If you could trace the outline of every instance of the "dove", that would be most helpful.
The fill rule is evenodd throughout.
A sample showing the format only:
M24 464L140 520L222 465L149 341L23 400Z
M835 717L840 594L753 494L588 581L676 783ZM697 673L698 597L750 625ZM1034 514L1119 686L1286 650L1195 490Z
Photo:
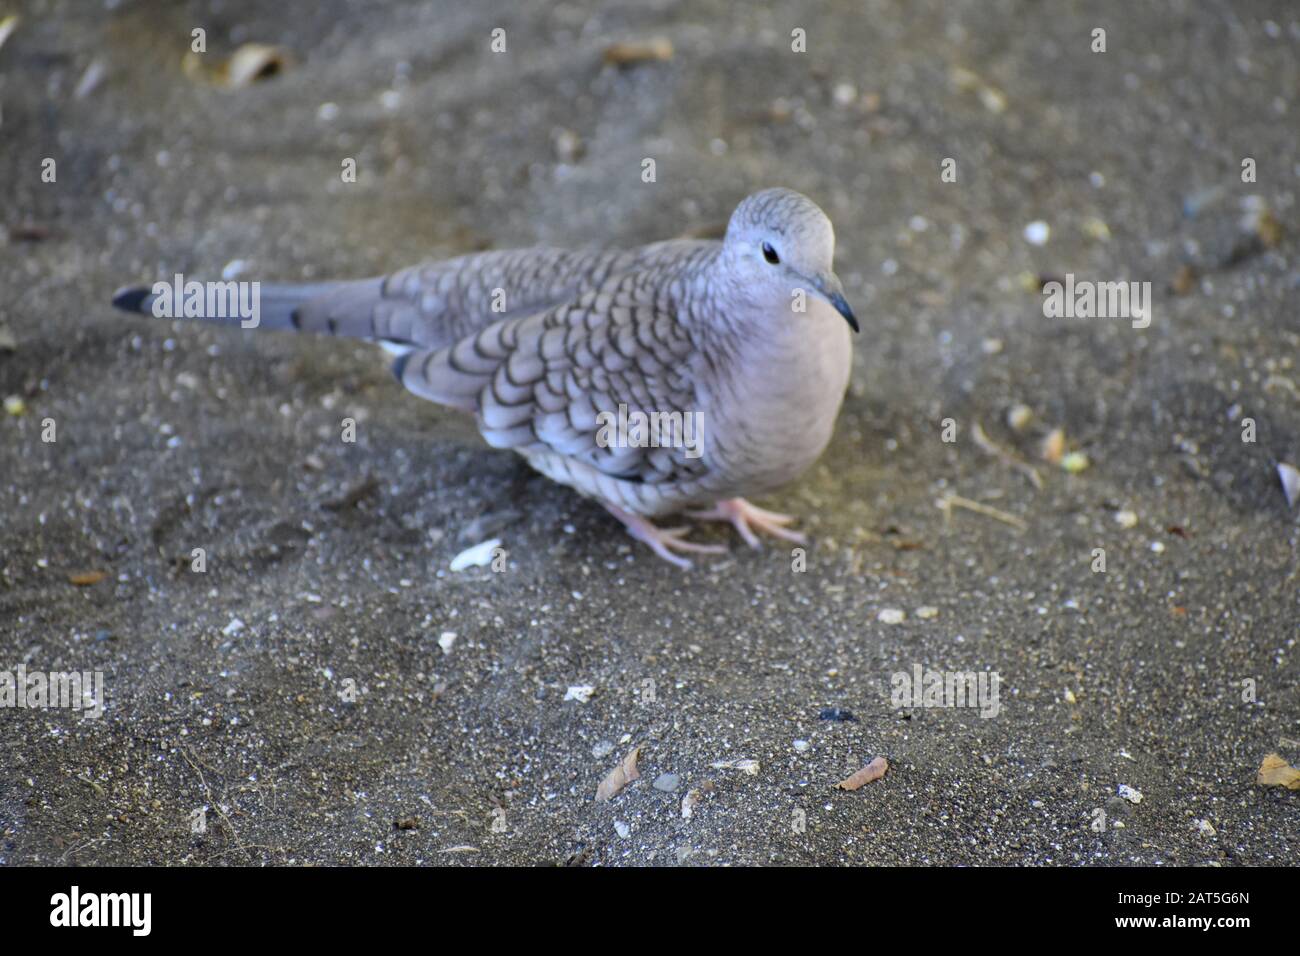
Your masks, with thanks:
M256 329L308 332L374 341L396 355L392 372L413 395L471 415L488 446L517 452L537 471L599 502L660 558L689 569L689 554L723 554L725 546L689 541L687 526L660 527L654 520L676 514L731 523L747 545L760 547L759 534L805 544L792 516L759 508L746 500L778 490L804 472L827 447L851 376L852 336L860 328L833 268L835 236L830 219L812 200L793 190L770 187L740 201L721 240L675 239L626 250L533 248L482 252L405 268L385 277L304 284L256 284ZM247 314L200 294L191 309L169 282L118 290L112 304L127 311L251 327Z

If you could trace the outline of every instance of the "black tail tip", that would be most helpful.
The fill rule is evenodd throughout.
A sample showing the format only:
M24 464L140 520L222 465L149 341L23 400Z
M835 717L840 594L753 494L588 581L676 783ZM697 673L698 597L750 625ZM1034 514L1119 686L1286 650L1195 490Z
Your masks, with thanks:
M141 312L146 310L142 306L151 293L151 288L144 286L123 287L114 293L112 300L113 306L124 311L133 312Z

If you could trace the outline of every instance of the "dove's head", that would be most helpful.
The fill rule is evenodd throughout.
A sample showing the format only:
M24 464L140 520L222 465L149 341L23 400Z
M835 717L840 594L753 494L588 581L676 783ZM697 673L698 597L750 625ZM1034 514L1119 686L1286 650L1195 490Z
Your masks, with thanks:
M833 271L834 233L830 220L816 204L798 192L782 188L770 188L750 195L739 204L730 219L724 242L724 254L730 267L738 272L744 289L770 300L796 301L795 290L822 298L844 317L854 332L860 331L856 317L844 297L842 284Z

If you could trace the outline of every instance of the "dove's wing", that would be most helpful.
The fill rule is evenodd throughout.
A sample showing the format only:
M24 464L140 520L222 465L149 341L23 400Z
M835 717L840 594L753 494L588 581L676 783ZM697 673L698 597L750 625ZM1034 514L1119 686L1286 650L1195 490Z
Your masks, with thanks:
M609 500L611 489L627 484L641 486L632 493L635 498L655 498L655 488L690 486L707 474L706 458L684 445L682 433L660 435L660 446L630 444L603 426L641 414L658 415L665 426L687 426L686 413L701 416L692 363L696 350L686 326L679 321L668 284L657 271L624 273L558 307L520 319L498 321L448 348L416 351L400 359L395 369L400 381L414 394L476 414L483 437L494 447L515 449L552 477Z
M686 256L713 243L687 240L672 240L629 250L568 250L540 247L477 253L405 268L384 277L308 284L258 283L259 323L261 329L293 330L369 340L419 348L441 348L453 344L497 321L527 316L560 305L607 281L613 275ZM127 311L150 313L157 298L150 287L138 286L117 291L113 304ZM219 324L243 324L246 317L234 314L170 316L200 319Z

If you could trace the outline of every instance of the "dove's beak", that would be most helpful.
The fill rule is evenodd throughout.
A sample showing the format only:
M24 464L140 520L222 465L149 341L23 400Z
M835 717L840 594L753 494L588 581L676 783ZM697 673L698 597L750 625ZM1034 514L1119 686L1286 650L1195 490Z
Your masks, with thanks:
M841 282L834 273L826 272L815 277L812 284L817 290L836 310L846 321L855 334L860 332L860 326L854 313L844 296Z

